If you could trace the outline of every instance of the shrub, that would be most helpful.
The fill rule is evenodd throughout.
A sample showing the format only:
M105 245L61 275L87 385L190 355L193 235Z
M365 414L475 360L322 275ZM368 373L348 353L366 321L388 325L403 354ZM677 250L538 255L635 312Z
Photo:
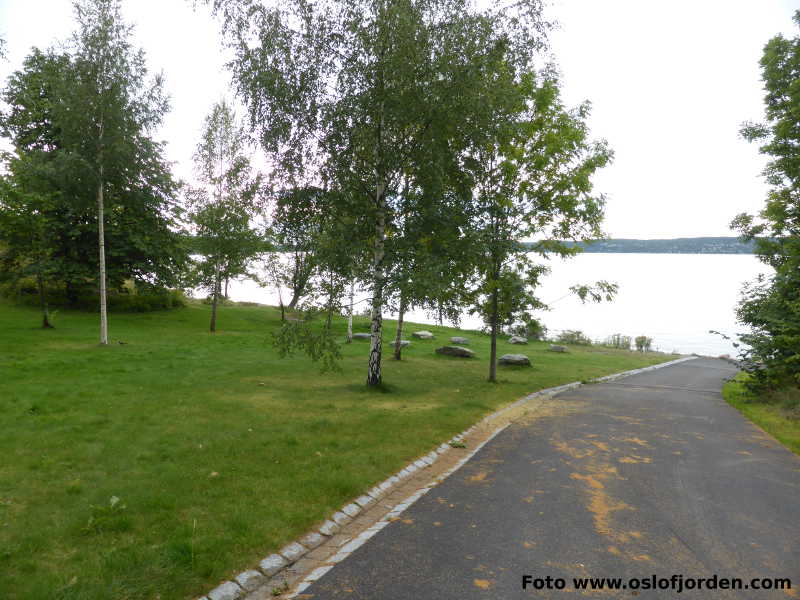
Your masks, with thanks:
M562 344L583 345L592 345L591 339L579 330L564 330L557 336L556 341Z
M182 290L164 288L142 283L135 285L131 283L118 290L109 290L107 294L107 306L109 311L122 312L146 312L184 307L187 305L187 300ZM46 292L48 303L51 307L66 307L95 312L99 311L99 295L87 285L81 288L73 300L68 299L62 286L47 287ZM39 306L38 289L32 279L22 279L15 286L7 285L0 288L0 294L28 306Z
M509 335L514 335L523 337L534 340L542 340L546 338L547 334L547 327L538 320L533 318L526 321L520 321L513 324L506 328L504 332ZM490 328L487 327L487 332L490 332Z
M606 339L603 345L607 347L618 349L630 350L631 346L632 338L629 336L625 336L621 334L617 333L610 336Z

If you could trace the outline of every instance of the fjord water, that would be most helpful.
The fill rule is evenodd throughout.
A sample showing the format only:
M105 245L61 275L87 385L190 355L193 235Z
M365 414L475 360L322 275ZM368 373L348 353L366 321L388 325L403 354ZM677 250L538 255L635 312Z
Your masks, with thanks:
M706 355L737 354L731 342L708 332L715 329L730 336L744 329L736 323L734 312L743 282L754 280L758 273L767 273L771 270L752 255L694 254L621 254L585 253L569 259L554 259L549 262L551 273L543 281L537 295L552 307L537 315L553 334L566 329L579 329L594 340L602 340L615 333L632 336L645 335L654 338L653 347L665 352L696 353ZM569 293L569 286L603 280L619 284L619 293L614 301L597 304L584 303ZM249 281L231 283L230 294L233 300L258 302L275 305L279 302L275 290L261 288ZM423 311L413 311L405 318L410 321L436 323L436 317ZM480 318L464 313L460 326L469 329L480 329ZM366 303L361 301L356 309L362 313Z

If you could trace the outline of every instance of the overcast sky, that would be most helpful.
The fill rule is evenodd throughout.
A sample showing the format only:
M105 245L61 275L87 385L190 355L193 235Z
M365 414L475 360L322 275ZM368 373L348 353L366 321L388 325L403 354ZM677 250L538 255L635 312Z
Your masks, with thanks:
M764 44L774 34L797 35L791 19L798 2L793 0L552 0L548 16L561 24L551 41L563 77L565 98L571 105L586 99L594 104L590 124L594 136L606 138L616 153L614 164L596 177L597 189L608 196L605 230L614 237L661 238L732 234L726 225L738 212L759 210L766 190L758 175L765 163L755 147L738 138L738 128L743 121L761 119L763 93L758 64ZM135 42L146 50L151 71L163 70L173 106L160 135L168 143L168 155L179 178L191 178L191 159L203 119L213 102L229 93L218 27L205 7L192 8L191 0L124 0L124 14L135 26ZM8 60L0 64L1 81L18 68L33 45L44 48L67 38L74 27L70 0L0 0L0 33L8 42Z

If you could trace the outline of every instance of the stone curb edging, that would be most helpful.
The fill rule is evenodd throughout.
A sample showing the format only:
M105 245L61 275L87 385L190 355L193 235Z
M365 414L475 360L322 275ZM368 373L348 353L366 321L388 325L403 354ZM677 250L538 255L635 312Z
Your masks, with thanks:
M336 512L318 528L263 559L256 569L249 569L236 576L233 581L225 581L197 600L241 600L245 595L263 585L267 580L295 562L339 531L340 527L348 523L365 509L373 504L398 484L418 471L433 465L440 455L451 449L451 444L457 444L478 427L537 397L550 396L582 386L583 382L573 382L563 385L534 392L490 414L419 459L411 463ZM380 520L345 545L327 562L334 563L342 560L388 524L429 490L462 466L487 443L507 427L507 424L494 432L484 441L468 453L453 467L395 507ZM592 383L610 381L696 359L698 357L691 356L638 369L630 370L591 380ZM295 593L300 593L332 568L333 563L313 570L302 582Z

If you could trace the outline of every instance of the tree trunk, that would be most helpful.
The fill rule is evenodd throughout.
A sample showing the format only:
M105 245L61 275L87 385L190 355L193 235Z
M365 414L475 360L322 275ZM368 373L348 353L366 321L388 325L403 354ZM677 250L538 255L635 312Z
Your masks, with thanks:
M353 336L353 319L354 297L354 280L351 280L350 284L349 299L348 317L347 336L347 343L351 343Z
M76 287L73 281L66 281L64 285L65 297L66 295L67 303L71 307L77 306L78 302L78 295Z
M105 250L104 227L104 195L103 167L101 163L99 170L99 184L97 193L98 211L98 231L99 253L100 315L100 343L108 346L107 300L106 295L106 273Z
M394 360L401 360L401 355L402 349L401 345L404 315L406 308L405 298L401 294L397 327L394 349Z
M491 333L489 374L488 381L496 384L497 356L497 336L498 314L498 294L497 283L495 279L495 287L492 293L491 314Z
M224 298L228 298L229 279L230 278L226 276L225 281L224 294Z
M332 274L329 281L328 299L327 304L326 329L330 330L332 322L333 308L334 308L335 290L333 276Z
M373 249L373 292L371 316L371 345L368 366L367 386L376 386L381 384L382 315L384 276L383 270L385 230L384 184L380 180L376 190L376 198L378 206L375 224L375 239Z
M210 325L210 333L216 333L216 322L218 301L221 290L221 278L218 265L215 277L215 281L214 290L212 296L212 305Z
M40 272L37 275L37 282L42 314L42 329L54 328L49 321L49 313L44 286L43 278Z
M310 278L312 273L312 269L310 260L307 254L295 251L291 285L292 289L292 296L288 305L289 309L294 309L304 295Z

